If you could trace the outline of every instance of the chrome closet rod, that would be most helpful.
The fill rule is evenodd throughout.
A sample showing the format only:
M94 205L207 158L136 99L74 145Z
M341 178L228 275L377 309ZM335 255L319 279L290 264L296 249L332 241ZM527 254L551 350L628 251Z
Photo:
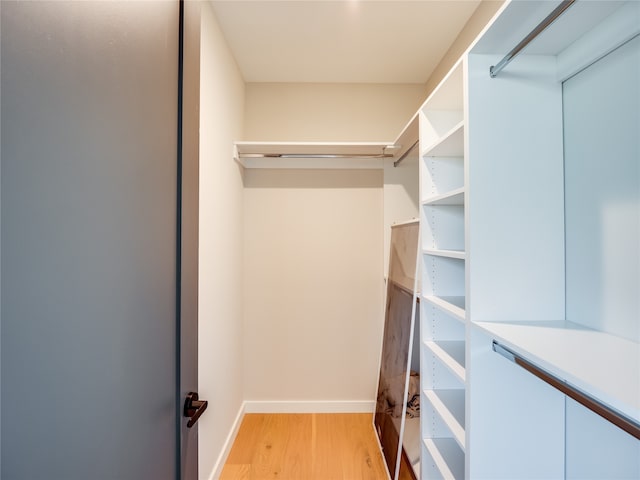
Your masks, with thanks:
M490 67L490 77L495 78L505 66L509 64L526 46L550 25L572 5L577 0L563 0L559 6L557 7L541 22L521 41L496 65Z
M590 395L573 386L561 379L530 362L508 348L501 345L494 340L492 346L494 351L509 360L528 371L545 382L592 411L617 426L637 439L640 439L640 423L619 412L604 404Z
M238 158L294 158L292 159L301 158L334 158L338 159L347 158L361 158L365 159L388 158L393 157L393 154L388 154L384 153L380 154L315 154L311 153L299 154L272 154L250 153L248 154L239 154Z
M418 144L420 140L416 140L414 144L396 161L393 164L394 167L397 167L410 153Z

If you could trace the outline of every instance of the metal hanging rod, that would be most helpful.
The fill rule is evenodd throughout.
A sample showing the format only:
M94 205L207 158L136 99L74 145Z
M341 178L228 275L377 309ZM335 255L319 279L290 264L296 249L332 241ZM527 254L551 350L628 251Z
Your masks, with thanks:
M405 159L418 144L420 140L416 140L410 148L396 161L394 161L393 166L396 167Z
M619 412L604 404L590 395L571 385L565 381L546 371L530 362L508 348L501 345L494 340L492 345L495 352L528 371L545 382L615 425L636 438L640 440L640 423Z
M259 153L246 153L237 155L240 158L311 158L335 158L339 159L348 158L377 159L375 158L389 158L393 157L393 154L388 154L384 153L378 154L315 154L311 153L297 154L292 153L282 154L273 154L269 153L265 154Z
M564 0L521 41L496 65L490 67L490 77L495 78L505 66L509 64L526 46L549 26L571 6L575 3L576 0Z

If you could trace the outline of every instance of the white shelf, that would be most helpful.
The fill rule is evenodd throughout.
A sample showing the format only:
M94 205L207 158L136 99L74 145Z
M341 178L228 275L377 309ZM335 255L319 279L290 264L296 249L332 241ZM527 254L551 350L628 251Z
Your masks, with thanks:
M506 323L490 322L478 322L474 324L486 332L499 342L538 366L616 410L640 422L640 344L602 332L586 328L574 323L563 321L547 322Z
M424 393L431 406L440 417L451 432L455 440L462 449L465 450L465 431L464 427L465 421L465 389L454 390L425 390Z
M461 187L446 193L429 197L423 202L423 206L459 206L464 205L464 196L465 188Z
M464 260L466 256L465 252L461 250L455 250L433 249L426 249L422 252L427 255L437 256Z
M422 152L423 157L464 157L464 122L461 121L434 143L426 147Z
M425 345L433 354L436 357L464 384L466 375L465 368L465 341L426 341Z
M424 445L432 459L436 468L444 479L464 479L464 466L465 462L463 453L456 441L446 438L436 438L432 439L424 439Z
M459 320L463 322L465 321L465 296L435 296L430 295L423 297L426 301L430 303Z
M369 168L382 169L384 165L384 159L393 157L397 152L393 142L271 142L249 141L236 141L234 145L235 149L234 155L236 160L246 168L348 168Z

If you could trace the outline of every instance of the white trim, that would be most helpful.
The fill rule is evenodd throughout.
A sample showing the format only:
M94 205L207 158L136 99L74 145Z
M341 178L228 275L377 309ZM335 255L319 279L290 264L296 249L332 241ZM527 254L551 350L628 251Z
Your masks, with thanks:
M240 407L231 429L226 439L221 452L215 463L211 473L208 478L210 480L215 480L219 479L238 432L243 418L246 411L246 402L243 402Z
M324 401L268 401L250 400L244 402L244 412L247 413L373 413L375 408L375 401L371 400L349 401L336 401L332 400Z

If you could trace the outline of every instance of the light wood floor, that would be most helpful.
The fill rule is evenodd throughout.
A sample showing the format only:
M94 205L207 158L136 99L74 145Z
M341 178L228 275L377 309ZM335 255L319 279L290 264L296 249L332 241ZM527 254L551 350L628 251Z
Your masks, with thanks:
M246 414L219 480L246 480L269 479L293 480L387 480L387 474L372 425L372 414Z

